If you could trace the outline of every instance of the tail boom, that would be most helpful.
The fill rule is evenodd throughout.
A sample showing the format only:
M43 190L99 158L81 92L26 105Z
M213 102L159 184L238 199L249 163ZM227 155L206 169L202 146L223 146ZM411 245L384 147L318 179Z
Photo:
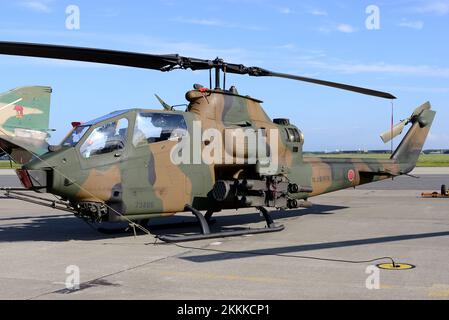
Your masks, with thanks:
M436 112L431 109L430 103L427 103L422 106L417 108L410 119L411 127L402 141L390 159L350 158L343 159L327 158L313 158L305 157L304 160L305 169L300 166L293 171L292 180L299 185L311 186L314 191L308 195L298 194L297 198L306 198L382 180L410 173L415 167L422 150L430 129L435 117Z

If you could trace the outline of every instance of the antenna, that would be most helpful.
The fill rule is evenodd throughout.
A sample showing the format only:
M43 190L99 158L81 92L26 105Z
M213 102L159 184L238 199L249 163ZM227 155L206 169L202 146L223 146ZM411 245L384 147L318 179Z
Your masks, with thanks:
M394 102L392 99L391 104L391 138L392 136L391 143L391 154L395 153L394 152L394 119Z
M226 90L226 64L224 64L223 67L223 90Z

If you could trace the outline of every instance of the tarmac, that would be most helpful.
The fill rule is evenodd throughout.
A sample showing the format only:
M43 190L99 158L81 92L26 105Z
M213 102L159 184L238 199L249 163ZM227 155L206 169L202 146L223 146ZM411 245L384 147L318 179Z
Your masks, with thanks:
M179 246L155 242L154 236L139 234L104 235L97 232L84 222L68 213L4 198L0 199L0 299L92 299L187 299L191 300L240 299L449 299L449 199L421 199L421 192L439 191L442 184L449 184L449 168L428 168L414 171L421 178L404 177L328 194L310 199L314 204L313 208L273 213L276 223L286 225L283 232L242 237L184 243ZM253 209L217 213L214 228L259 227L265 225ZM183 214L175 218L158 219L150 223L149 229L154 234L173 232L172 228L163 230L161 224L194 221L189 215ZM376 270L369 266L390 262L389 256L397 263L408 263L417 267L410 270ZM0 174L0 186L18 187L18 182L12 171L2 170ZM66 284L77 268L80 273L80 290L68 290ZM198 229L186 225L178 231L193 231ZM382 258L371 262L365 261Z

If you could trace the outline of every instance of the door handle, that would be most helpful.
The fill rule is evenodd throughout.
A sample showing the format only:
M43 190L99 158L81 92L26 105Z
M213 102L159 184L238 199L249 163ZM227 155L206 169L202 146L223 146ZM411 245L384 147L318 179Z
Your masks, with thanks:
M117 158L118 158L122 156L122 154L118 153L117 153L113 156Z

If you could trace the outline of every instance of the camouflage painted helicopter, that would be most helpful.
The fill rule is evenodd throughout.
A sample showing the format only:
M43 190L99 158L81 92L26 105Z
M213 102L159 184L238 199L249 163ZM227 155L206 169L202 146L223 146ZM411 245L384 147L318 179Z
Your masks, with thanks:
M400 134L407 124L411 124L409 131L389 160L365 159L336 159L303 157L304 136L301 131L287 119L271 120L263 110L260 100L239 94L234 86L226 91L226 73L263 77L279 77L332 87L387 99L396 99L391 94L353 86L274 72L260 68L227 63L220 59L204 60L173 55L156 55L73 47L35 44L0 42L0 54L83 61L166 71L177 69L208 70L212 88L212 71L215 70L215 89L208 89L198 85L186 94L188 105L186 112L177 111L163 101L164 111L136 109L117 111L87 123L77 123L59 146L50 146L47 153L36 155L34 159L16 171L25 189L59 196L60 201L52 202L52 207L68 211L83 219L98 222L134 221L142 223L153 217L171 216L179 212L191 211L201 224L201 234L184 236L168 235L159 236L164 241L184 241L280 231L285 227L275 225L267 209L292 209L307 205L307 200L315 196L409 173L415 166L435 116L429 103L417 108L409 118L381 136L386 143ZM259 209L267 222L267 228L211 233L208 223L213 213L226 209L249 208ZM203 151L212 145L221 147L213 151L215 162L174 162L181 140L187 148ZM246 140L237 140L247 130L251 130L264 139L268 151L261 153ZM212 129L221 133L220 137L184 139L195 135L195 125L200 123L200 134ZM41 197L30 198L8 191L8 196L40 204ZM235 160L230 163L222 160L227 157ZM225 82L221 88L221 73ZM232 141L230 146L222 141ZM277 132L274 136L267 132ZM200 211L208 211L204 216ZM196 156L188 155L190 160Z
M0 157L8 153L17 163L24 164L30 161L34 154L42 154L48 151L48 146L49 130L49 112L52 88L46 87L23 87L14 89L0 95Z

